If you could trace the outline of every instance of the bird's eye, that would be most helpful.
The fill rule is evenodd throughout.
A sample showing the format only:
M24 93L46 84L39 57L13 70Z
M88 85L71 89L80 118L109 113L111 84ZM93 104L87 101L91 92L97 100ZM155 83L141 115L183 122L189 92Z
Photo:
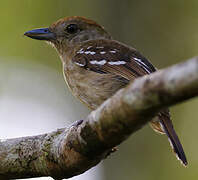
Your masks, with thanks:
M67 30L65 31L71 34L73 34L77 32L78 30L78 26L75 24L69 24L66 28L65 30Z

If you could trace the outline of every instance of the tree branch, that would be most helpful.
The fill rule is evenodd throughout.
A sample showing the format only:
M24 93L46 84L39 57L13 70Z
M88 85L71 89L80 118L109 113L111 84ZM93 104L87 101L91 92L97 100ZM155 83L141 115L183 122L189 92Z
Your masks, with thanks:
M130 135L139 129L148 122L162 109L194 97L198 95L198 57L188 61L137 79L127 87L119 91L111 98L106 101L96 110L90 113L87 118L76 122L67 128L60 129L51 133L36 136L2 140L0 142L0 179L11 179L35 177L48 176L58 179L68 178L82 173L99 163L103 159L107 157L113 150L111 149L126 139Z

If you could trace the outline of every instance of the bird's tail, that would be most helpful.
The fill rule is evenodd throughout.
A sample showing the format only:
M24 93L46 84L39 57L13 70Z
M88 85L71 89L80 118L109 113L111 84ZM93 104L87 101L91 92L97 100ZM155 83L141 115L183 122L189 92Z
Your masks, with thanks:
M168 137L168 139L174 152L175 152L176 156L181 162L184 166L187 166L187 161L183 148L175 131L172 124L169 113L168 111L163 111L158 114L158 118L160 119L160 124L162 127L162 128Z

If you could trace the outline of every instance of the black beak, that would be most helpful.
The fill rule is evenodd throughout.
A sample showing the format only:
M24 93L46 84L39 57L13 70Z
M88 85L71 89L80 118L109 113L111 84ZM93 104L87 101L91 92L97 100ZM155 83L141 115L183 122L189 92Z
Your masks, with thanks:
M52 32L48 29L50 28L44 28L40 29L37 29L25 32L24 35L29 37L33 39L41 40L45 40L49 41L51 40L55 40L56 36L55 33Z

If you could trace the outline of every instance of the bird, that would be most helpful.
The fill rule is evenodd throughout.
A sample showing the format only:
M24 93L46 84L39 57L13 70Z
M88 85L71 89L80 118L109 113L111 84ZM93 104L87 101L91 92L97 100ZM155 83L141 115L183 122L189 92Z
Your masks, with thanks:
M33 39L46 41L56 49L62 62L64 78L73 95L79 99L83 103L92 110L94 110L106 100L116 93L120 89L125 87L135 79L154 72L158 70L138 51L134 48L127 45L116 40L106 31L104 27L100 25L93 20L78 16L72 16L60 19L46 28L35 29L25 32L24 35ZM173 126L170 114L169 109L162 109L150 123L151 127L157 132L167 135L170 144L176 156L185 167L188 163L183 148Z

